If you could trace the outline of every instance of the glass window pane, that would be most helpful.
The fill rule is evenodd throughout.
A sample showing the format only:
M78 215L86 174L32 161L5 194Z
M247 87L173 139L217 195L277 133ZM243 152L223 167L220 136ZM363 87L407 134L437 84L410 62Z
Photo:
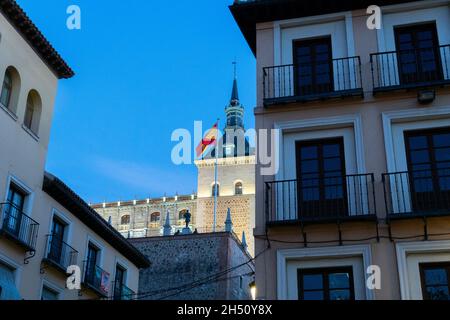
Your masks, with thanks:
M435 147L450 147L450 133L445 133L447 134L438 134L433 136L433 143Z
M450 148L444 148L442 149L436 149L435 152L435 156L437 161L450 161Z
M314 275L304 275L303 278L303 288L304 290L323 289L323 277L321 274L318 274Z
M324 295L323 291L305 291L304 294L304 300L324 300Z
M328 145L324 145L323 148L323 153L324 157L340 157L340 145L338 144L332 144Z
M428 147L428 145L427 138L424 136L418 136L416 137L410 137L409 140L409 145L411 150L420 149L424 149Z
M350 290L330 290L330 300L350 300L351 297Z
M411 154L411 159L413 163L425 163L430 161L429 154L428 150L422 150L420 151L412 151Z
M431 300L450 300L449 289L447 286L438 286L434 287L429 287L427 288L428 298Z
M303 160L308 159L315 159L318 157L317 148L318 150L317 146L312 146L310 147L305 147L301 148L301 157Z
M305 161L302 161L301 164L301 169L302 173L307 172L308 173L314 172L318 172L319 168L319 164L317 160L309 160Z
M349 288L350 286L350 275L347 273L335 273L329 275L329 285L331 289L341 288Z
M324 162L324 171L336 171L341 169L341 159L339 158L332 158L328 159L325 159Z
M320 200L320 193L318 188L305 188L307 187L303 188L302 197L303 197L303 201L315 201Z
M426 269L428 270L424 270L425 277L425 281L426 285L445 285L448 283L447 274L445 269Z

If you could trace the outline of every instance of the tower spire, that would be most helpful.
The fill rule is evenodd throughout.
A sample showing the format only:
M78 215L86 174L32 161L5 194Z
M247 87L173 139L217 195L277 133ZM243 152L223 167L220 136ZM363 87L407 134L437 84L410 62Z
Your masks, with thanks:
M235 106L239 104L239 98L237 80L237 64L236 60L231 64L233 64L234 72L233 86L231 95L230 104L233 106Z

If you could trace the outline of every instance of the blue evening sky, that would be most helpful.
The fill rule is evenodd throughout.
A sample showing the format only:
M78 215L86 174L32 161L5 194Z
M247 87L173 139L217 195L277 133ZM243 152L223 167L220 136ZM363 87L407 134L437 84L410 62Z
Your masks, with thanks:
M196 166L175 166L171 160L171 151L175 143L171 142L172 131L180 127L193 131L194 120L203 120L204 130L213 125L217 117L224 118L224 108L229 101L232 83L232 60L238 59L238 77L241 101L246 108L246 128L254 128L253 111L255 99L255 59L227 8L233 0L174 0L170 1L136 0L121 1L117 0L16 0L77 74L73 79L60 81L56 102L47 163L47 170L58 176L89 202L125 200L178 194L189 194L196 189ZM82 12L82 29L70 31L66 28L67 8L71 4L79 5Z

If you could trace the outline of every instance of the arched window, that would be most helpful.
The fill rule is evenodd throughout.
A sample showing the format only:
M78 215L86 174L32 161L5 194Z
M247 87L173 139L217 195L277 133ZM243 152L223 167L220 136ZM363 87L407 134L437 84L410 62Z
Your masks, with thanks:
M14 67L11 66L6 69L1 89L0 98L0 104L11 111L15 114L16 112L17 103L20 87L20 77L17 71Z
M185 209L182 209L184 210L179 211L178 220L184 220L185 218L184 216L187 211L189 210Z
M242 182L237 182L235 185L235 195L242 195L243 193L243 186Z
M159 212L155 212L151 214L150 218L150 222L155 223L160 221L160 218L161 216Z
M42 108L42 104L41 99L37 91L33 90L29 93L27 100L24 122L25 127L32 131L33 133L37 135L39 130L39 125L41 114Z
M126 225L130 223L130 215L125 215L121 217L121 223L122 225Z
M216 194L215 195L216 191L216 187L217 189L217 196L221 195L220 194L220 185L218 184L213 184L212 187L212 194L213 198Z

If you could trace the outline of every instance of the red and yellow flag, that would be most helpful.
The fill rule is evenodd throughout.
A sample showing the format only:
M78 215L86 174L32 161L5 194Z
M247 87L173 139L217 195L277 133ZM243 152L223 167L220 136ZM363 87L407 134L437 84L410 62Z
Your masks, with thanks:
M216 145L217 141L218 131L218 122L216 122L216 124L206 133L204 137L199 144L196 149L197 157L198 157L202 156L205 152L207 148L207 147Z

